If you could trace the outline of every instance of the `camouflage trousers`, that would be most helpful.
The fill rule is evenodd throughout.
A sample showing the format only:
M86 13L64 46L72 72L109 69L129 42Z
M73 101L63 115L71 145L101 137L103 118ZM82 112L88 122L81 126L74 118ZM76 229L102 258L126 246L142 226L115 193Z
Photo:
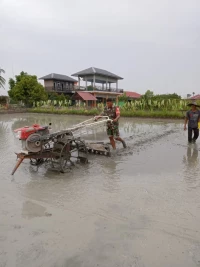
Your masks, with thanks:
M107 135L110 137L119 137L120 133L119 135L119 124L117 123L112 123L108 122L107 125Z

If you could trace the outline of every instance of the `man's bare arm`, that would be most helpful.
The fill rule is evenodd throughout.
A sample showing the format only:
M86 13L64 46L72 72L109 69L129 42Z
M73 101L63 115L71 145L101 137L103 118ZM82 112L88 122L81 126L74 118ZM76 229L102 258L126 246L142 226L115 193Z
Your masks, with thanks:
M103 112L97 116L95 116L95 121L96 121L104 116L104 112Z
M120 117L120 113L118 116L117 114L117 117L112 121L117 122Z

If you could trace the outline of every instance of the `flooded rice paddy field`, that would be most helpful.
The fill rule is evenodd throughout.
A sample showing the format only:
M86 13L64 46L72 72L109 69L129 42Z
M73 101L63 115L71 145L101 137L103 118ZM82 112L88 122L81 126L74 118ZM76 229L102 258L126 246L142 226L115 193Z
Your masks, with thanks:
M22 164L14 176L10 175L16 161L15 153L21 149L20 141L13 136L13 130L24 125L30 125L37 122L43 125L52 122L52 129L57 130L69 127L88 118L83 117L33 114L0 115L0 164L1 168L0 177L0 267L92 267L96 266L109 267L179 267L187 267L200 266L200 170L199 153L200 145L198 140L196 145L187 145L187 134L183 130L183 122L179 121L133 119L120 119L120 131L127 144L127 148L123 149L121 143L117 143L117 150L109 157L94 155L89 155L89 164L85 165L77 164L70 172L63 174L51 171L44 166L38 168L30 165L28 160ZM91 140L107 141L106 133L102 132L86 137Z

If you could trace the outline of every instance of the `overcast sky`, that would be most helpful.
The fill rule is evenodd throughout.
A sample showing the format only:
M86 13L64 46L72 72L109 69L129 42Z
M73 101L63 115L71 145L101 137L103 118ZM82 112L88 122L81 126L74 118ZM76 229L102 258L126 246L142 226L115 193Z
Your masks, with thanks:
M69 76L74 73L90 67L102 68L125 78L119 82L119 87L131 91L143 93L149 88L156 93L171 93L176 92L182 95L193 92L200 93L200 0L194 0L69 0L0 0L0 67L6 70L5 79L17 74L22 70L40 77L52 73L65 74Z

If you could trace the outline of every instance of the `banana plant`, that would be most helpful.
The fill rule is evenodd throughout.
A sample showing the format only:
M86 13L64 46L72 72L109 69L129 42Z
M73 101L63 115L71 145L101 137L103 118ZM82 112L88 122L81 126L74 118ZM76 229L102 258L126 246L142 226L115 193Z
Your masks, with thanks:
M50 106L52 102L51 100L48 100L47 103L48 106Z

